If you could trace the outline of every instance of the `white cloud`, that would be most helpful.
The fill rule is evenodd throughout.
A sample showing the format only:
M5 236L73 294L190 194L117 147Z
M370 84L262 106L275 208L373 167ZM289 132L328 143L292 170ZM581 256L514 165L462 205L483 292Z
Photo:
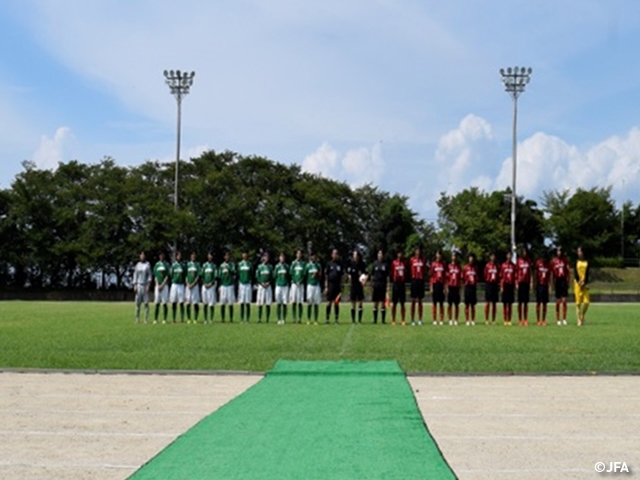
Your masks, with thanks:
M531 197L537 198L543 190L561 189L590 188L596 186L611 186L620 197L636 184L640 176L640 128L634 127L624 136L613 136L589 148L582 149L557 137L539 132L521 142L518 147L517 184L517 193ZM493 188L503 188L511 184L512 161L509 157L503 162L501 170L494 183Z
M371 147L363 147L349 150L343 155L325 141L315 152L305 157L301 164L304 171L347 182L356 187L369 183L376 184L380 181L385 168L385 164L382 152L381 142Z
M71 159L69 154L73 137L70 128L64 126L58 128L53 136L43 135L38 148L33 155L32 159L39 168L46 169L53 169L57 168L58 164Z
M313 153L303 159L302 166L303 171L328 177L332 177L336 172L336 167L338 163L338 152L326 142L325 142Z

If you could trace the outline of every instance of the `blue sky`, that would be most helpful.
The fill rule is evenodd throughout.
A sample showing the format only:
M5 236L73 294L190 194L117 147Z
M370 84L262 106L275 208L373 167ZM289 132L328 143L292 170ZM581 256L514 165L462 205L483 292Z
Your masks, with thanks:
M492 1L286 0L184 1L178 6L169 0L31 0L6 0L0 4L0 187L7 187L26 159L48 169L71 158L93 163L108 155L129 166L148 159L172 159L175 139L175 104L162 80L163 69L196 70L193 92L184 101L183 156L196 155L209 148L264 156L358 185L367 182L410 196L412 206L425 218L434 218L439 191L453 192L474 185L487 189L502 188L510 183L511 100L503 91L498 69L520 64L534 68L531 83L520 101L518 191L536 200L545 189L612 185L615 199L640 201L640 68L635 60L640 49L640 4L632 0Z

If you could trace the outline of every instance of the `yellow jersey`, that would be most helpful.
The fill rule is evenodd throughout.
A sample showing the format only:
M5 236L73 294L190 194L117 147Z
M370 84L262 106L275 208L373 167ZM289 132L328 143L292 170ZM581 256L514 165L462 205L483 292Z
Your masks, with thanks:
M589 266L588 261L584 260L579 260L576 262L575 273L575 279L576 283L582 282L586 286L589 281Z

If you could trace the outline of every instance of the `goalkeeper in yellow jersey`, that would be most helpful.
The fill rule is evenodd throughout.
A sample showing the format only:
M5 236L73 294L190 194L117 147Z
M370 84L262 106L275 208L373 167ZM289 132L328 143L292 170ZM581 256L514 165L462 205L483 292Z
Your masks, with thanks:
M590 302L589 285L589 264L585 257L582 246L577 249L577 254L578 258L576 262L574 276L574 289L578 327L584 325L585 320L585 316L588 310Z

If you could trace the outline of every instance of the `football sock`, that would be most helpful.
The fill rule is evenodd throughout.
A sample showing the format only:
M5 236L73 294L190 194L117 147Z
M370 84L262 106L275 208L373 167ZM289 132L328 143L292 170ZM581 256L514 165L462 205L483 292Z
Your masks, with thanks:
M282 306L279 302L276 307L276 309L277 319L280 320L282 319Z
M361 305L358 309L358 322L360 323L362 322L363 314L363 308Z
M177 305L178 304L174 303L172 305L172 317L174 322L176 321L177 309Z
M221 320L224 324L225 321L226 313L226 305L222 305L221 310Z
M249 322L250 318L251 305L248 302L245 306L246 315L245 320L247 322Z
M159 316L160 309L160 305L159 303L155 305L155 307L154 320L157 321Z
M233 305L229 305L229 318L231 323L233 323L234 311L234 307Z
M307 308L307 320L309 321L311 320L312 306L310 303Z
M282 306L282 318L285 322L287 318L287 306L288 305L284 304Z
M260 305L258 307L258 322L260 322L262 321L263 311L263 307L264 306Z
M168 315L168 306L167 304L163 304L163 311L164 319L166 322Z
M326 307L326 322L329 322L330 318L331 310L331 304L329 303Z
M423 319L423 304L421 300L418 304L418 316L420 321L424 320Z
M352 307L350 311L350 312L352 323L355 323L356 319L356 312L355 307Z
M373 310L373 323L377 323L378 317L378 309L376 306Z
M339 319L339 311L340 309L339 304L335 304L334 309L335 320L338 321Z
M415 302L412 302L410 311L411 321L414 322L415 318L415 314L416 306Z
M196 322L198 321L199 317L199 304L195 304L194 307L194 318Z
M317 304L313 305L314 313L314 321L318 322L319 312L319 306L320 305Z
M298 317L297 317L299 322L302 321L303 315L303 305L304 304L300 303L298 305Z
M145 308L145 320L146 322L149 318L149 304L147 303L144 308Z
M271 307L272 306L268 305L266 307L266 322L268 323L270 319L271 311Z
M434 322L437 321L437 307L434 303L434 305L432 305L432 318Z
M186 307L186 312L187 320L191 321L191 304L187 304Z
M406 308L404 304L402 304L401 307L401 316L403 324L405 322L406 314Z
M184 317L185 309L184 303L180 303L180 315L181 321L184 321Z
M386 323L386 308L383 306L381 310L381 317L382 323Z
M245 319L245 305L246 304L242 303L240 305L240 317L241 321L244 321Z

